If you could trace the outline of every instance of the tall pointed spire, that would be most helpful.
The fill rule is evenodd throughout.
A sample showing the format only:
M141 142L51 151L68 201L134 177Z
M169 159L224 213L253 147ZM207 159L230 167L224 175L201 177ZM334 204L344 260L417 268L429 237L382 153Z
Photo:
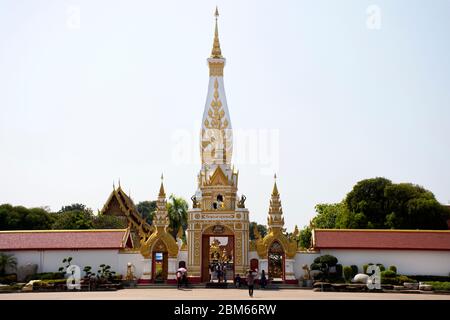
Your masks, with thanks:
M161 174L161 183L159 193L159 197L161 197L165 198L166 194L165 196L165 192L163 184L163 174Z
M284 220L281 203L280 196L277 186L276 181L276 175L273 176L275 180L270 202L268 218L268 223L269 229L274 230L281 230L284 226Z
M154 219L153 224L156 228L167 228L169 225L169 220L168 216L167 207L166 197L163 184L163 175L161 175L161 184L159 192L157 201L156 202L156 210Z
M279 194L279 193L276 182L277 177L275 173L274 175L274 184L272 194L272 196L278 196Z
M215 16L215 30L213 46L211 54L211 58L223 58L221 51L219 38L218 29L218 20L219 14L217 6L216 5Z
M228 109L224 86L223 73L226 60L222 55L219 39L218 26L218 19L219 13L216 6L215 17L215 29L213 46L211 54L207 60L209 68L209 80L208 91L202 121L201 142L200 142L202 165L212 166L223 165L229 167L231 163L233 145L232 138L232 129L230 115Z

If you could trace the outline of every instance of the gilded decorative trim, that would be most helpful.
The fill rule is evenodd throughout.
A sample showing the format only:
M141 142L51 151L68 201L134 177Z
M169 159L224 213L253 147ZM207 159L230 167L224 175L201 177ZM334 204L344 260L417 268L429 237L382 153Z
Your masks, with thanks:
M209 76L219 77L223 77L224 63L225 62L211 62L210 60L209 65Z

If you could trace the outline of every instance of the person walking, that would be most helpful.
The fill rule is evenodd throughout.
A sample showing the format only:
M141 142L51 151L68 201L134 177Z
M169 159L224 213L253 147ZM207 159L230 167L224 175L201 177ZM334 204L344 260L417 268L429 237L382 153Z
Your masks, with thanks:
M183 273L182 277L183 283L185 288L188 288L188 279L187 270Z
M210 263L209 268L209 282L212 282L212 275L213 271L213 267Z
M266 271L262 270L260 281L260 285L261 289L265 289L265 288L267 284L267 279L265 273L265 272Z
M226 264L223 268L223 277L224 283L227 283L227 271Z
M177 271L176 275L177 279L177 289L180 289L182 284L182 273L181 271Z
M249 296L252 297L253 297L254 283L254 277L253 272L252 270L248 270L247 280L247 284L249 291Z
M241 286L242 280L239 274L237 274L234 280L234 283L236 288L240 288Z

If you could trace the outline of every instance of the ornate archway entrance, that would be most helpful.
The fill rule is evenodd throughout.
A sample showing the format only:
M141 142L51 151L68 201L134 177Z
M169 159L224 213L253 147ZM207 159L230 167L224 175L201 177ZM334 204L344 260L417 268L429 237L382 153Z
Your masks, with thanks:
M205 230L202 235L202 255L201 282L207 282L212 281L216 282L229 281L233 281L235 268L234 269L235 241L234 234L232 230L222 225L214 225Z
M269 248L268 253L268 272L269 278L278 281L284 281L284 265L285 255L284 250L281 244L277 241L273 241Z
M152 279L156 282L163 282L167 280L168 276L168 252L167 248L165 244L162 240L158 240L155 244L152 251Z

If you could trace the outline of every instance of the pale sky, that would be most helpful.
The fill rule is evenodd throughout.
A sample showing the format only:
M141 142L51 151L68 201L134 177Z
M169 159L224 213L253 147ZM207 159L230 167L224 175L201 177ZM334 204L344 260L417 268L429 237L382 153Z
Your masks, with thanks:
M360 179L383 176L397 182L414 182L431 190L442 204L450 201L450 35L450 0L399 0L287 1L239 0L201 1L0 0L0 202L30 207L49 206L54 210L75 202L83 203L96 210L102 207L117 180L136 202L155 199L163 171L166 191L189 199L196 189L196 176L200 166L198 138L208 82L207 58L212 46L215 4L220 7L219 29L222 52L227 59L224 79L232 125L236 132L256 133L264 144L265 133L270 132L280 143L270 144L269 159L257 155L256 159L235 163L239 173L239 192L245 194L252 221L265 223L273 184L273 171L277 171L279 188L287 228L302 227L313 217L315 204L339 202ZM174 156L181 144L191 151L186 158ZM380 15L367 8L374 4ZM278 158L278 166L269 166Z

